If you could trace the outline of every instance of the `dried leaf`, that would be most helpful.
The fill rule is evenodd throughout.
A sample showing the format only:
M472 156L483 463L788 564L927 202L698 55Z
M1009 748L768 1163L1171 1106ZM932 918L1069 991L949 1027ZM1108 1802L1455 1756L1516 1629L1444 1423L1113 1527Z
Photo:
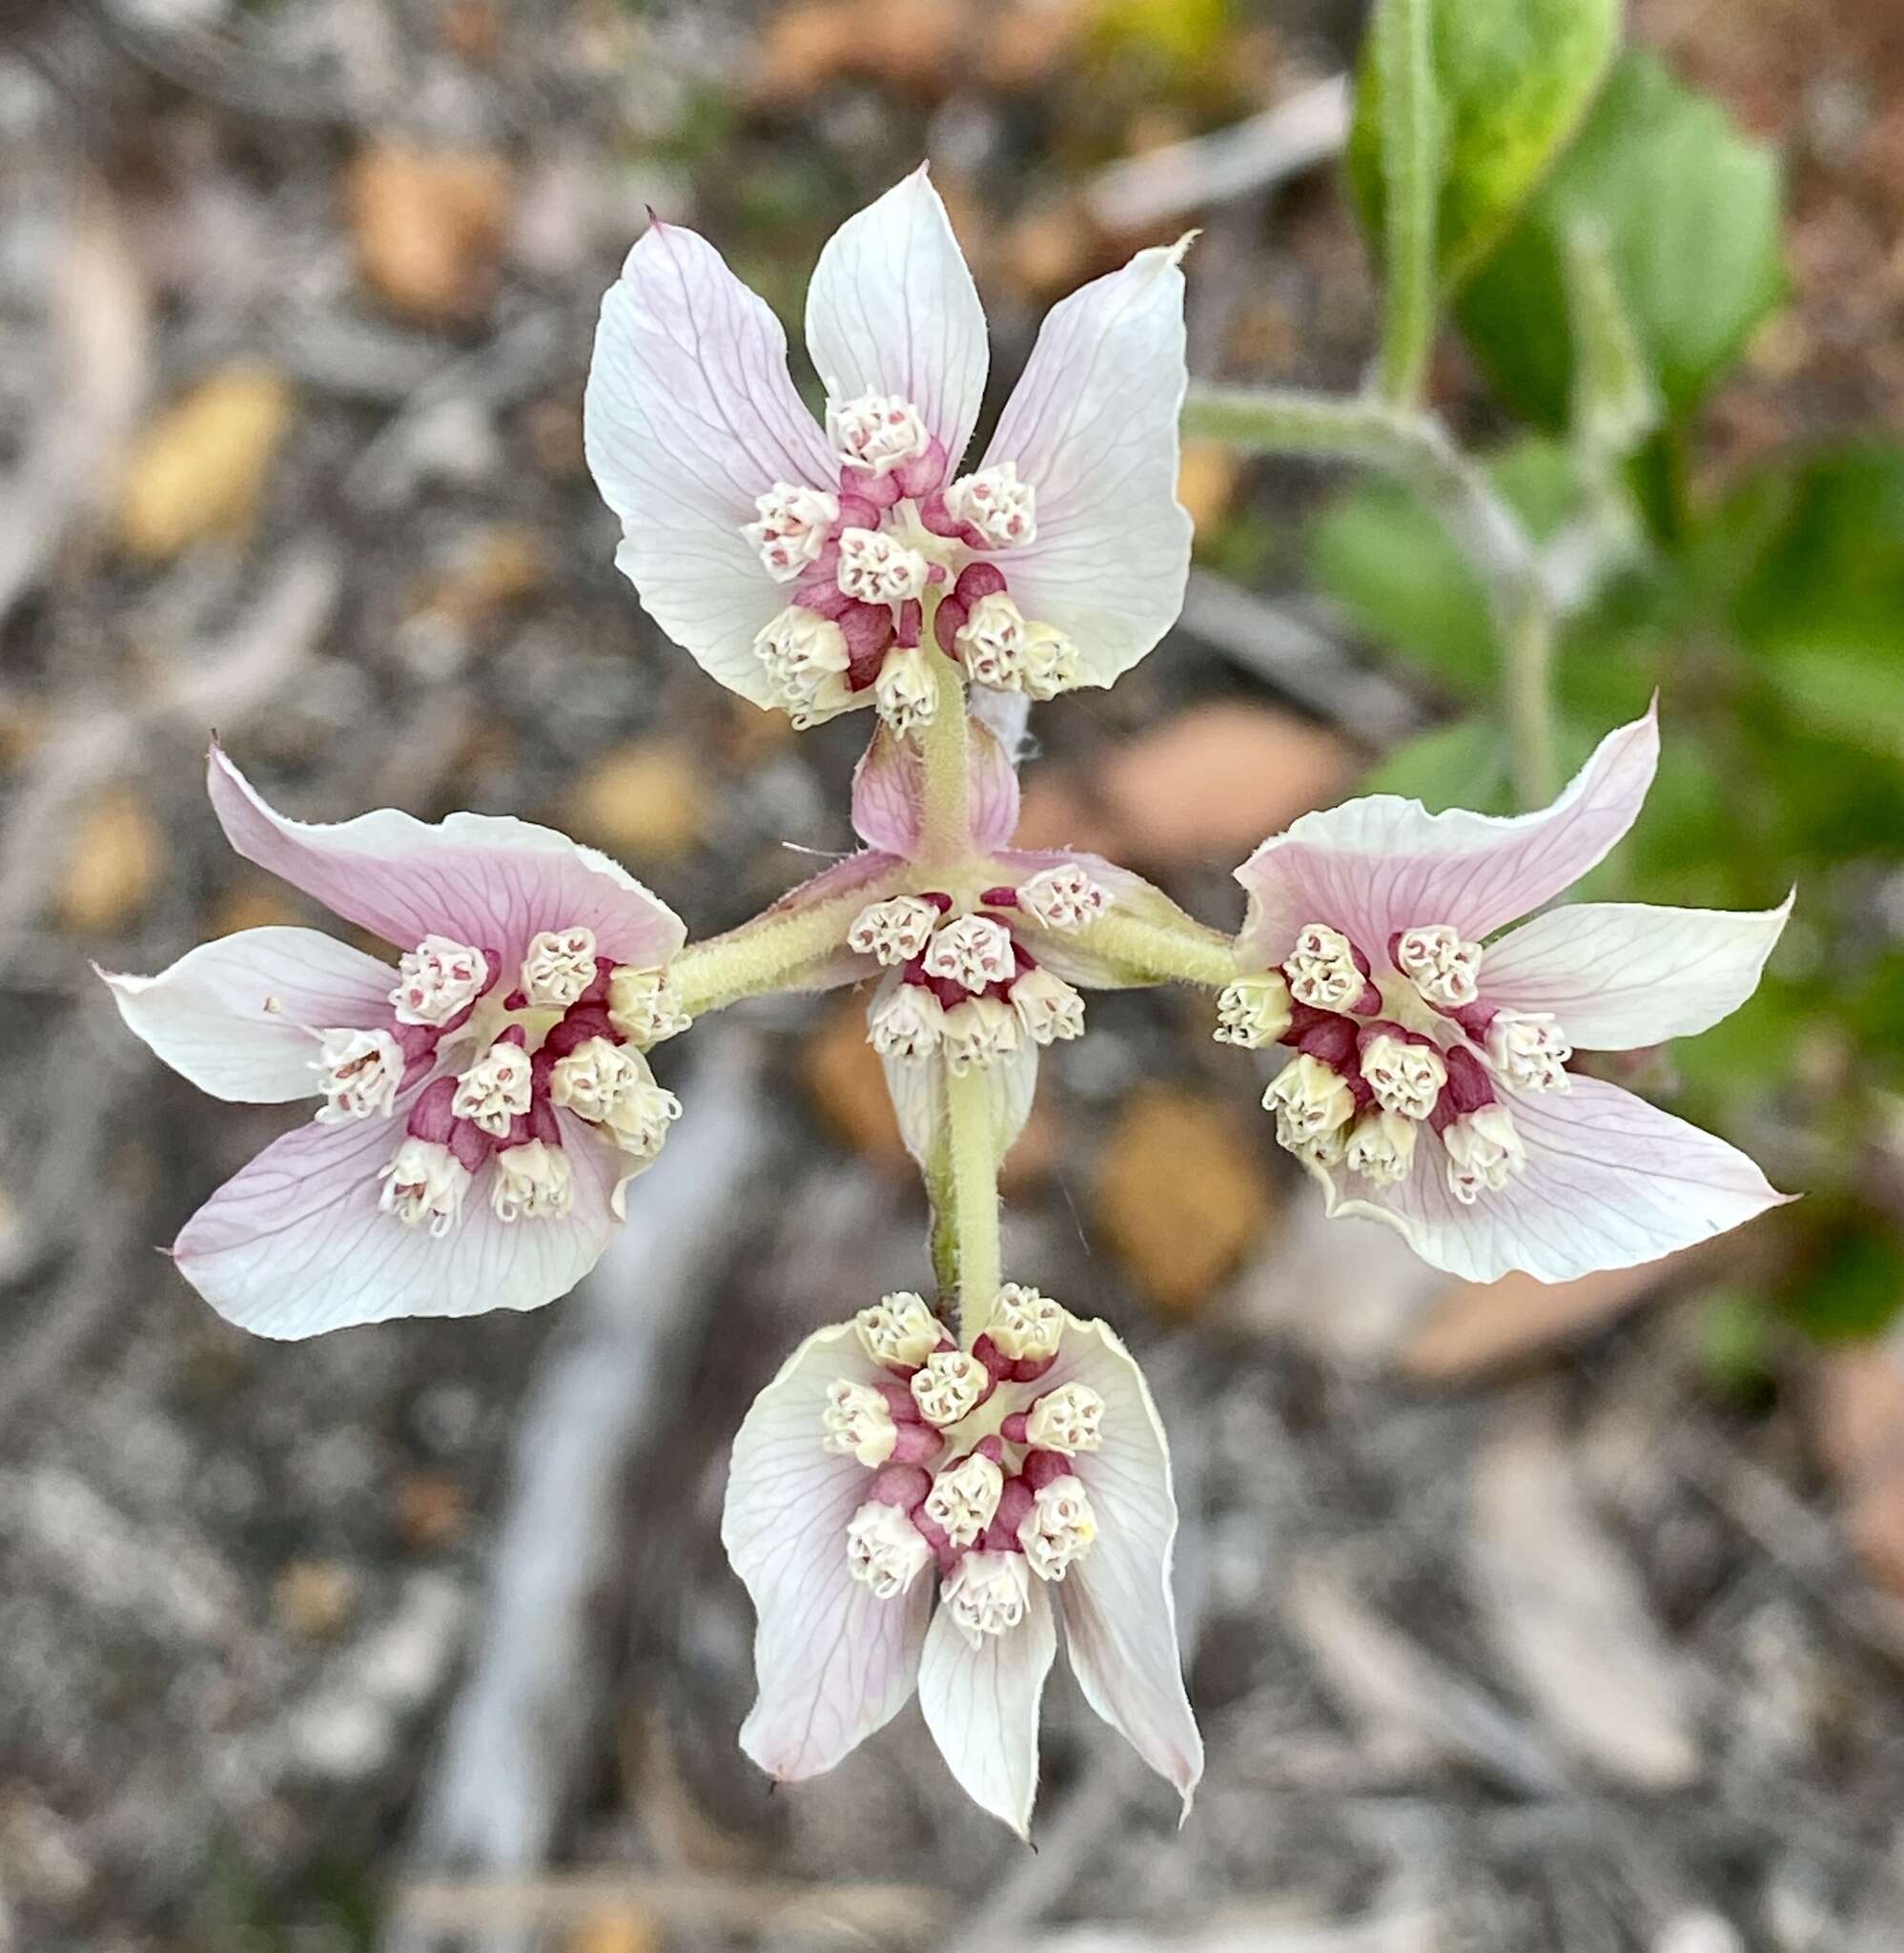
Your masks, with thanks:
M1337 796L1349 783L1359 765L1351 748L1335 734L1271 708L1238 702L1213 702L1190 708L1110 755L1095 781L1105 808L1136 857L1158 866L1230 863L1306 811Z
M210 376L155 420L135 442L121 486L116 524L117 542L127 554L143 563L160 564L208 537L241 535L253 522L265 478L292 420L293 401L287 382L275 372L250 365L233 365Z
M123 927L145 906L165 866L168 852L163 832L147 804L130 788L109 790L92 803L80 819L70 843L63 875L57 893L57 913L61 926L74 935L106 935Z
M1099 1229L1143 1292L1160 1310L1180 1316L1199 1308L1255 1244L1268 1223L1273 1204L1261 1161L1224 1103L1178 1088L1153 1084L1126 1101L1098 1164L1095 1207Z
M571 792L565 826L580 837L616 853L643 859L672 859L689 851L703 839L706 825L706 764L690 745L665 738L633 741L602 756L583 776Z
M359 265L365 279L392 308L431 323L452 323L481 313L493 289L510 208L512 180L508 166L499 157L481 151L423 150L399 140L376 143L359 153L349 175L348 194Z

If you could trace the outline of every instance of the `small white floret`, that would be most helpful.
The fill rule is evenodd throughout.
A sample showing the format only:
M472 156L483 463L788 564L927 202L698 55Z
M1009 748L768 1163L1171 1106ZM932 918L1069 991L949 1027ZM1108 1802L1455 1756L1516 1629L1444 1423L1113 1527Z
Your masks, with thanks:
M483 992L490 976L487 959L481 950L434 934L399 959L399 982L388 996L399 1022L439 1027L459 1015Z
M932 1547L900 1510L890 1504L870 1500L857 1509L848 1524L846 1549L850 1576L869 1585L877 1599L886 1600L903 1596L932 1558Z
M596 939L592 931L583 926L558 932L542 932L533 938L521 967L520 980L527 1003L531 1008L566 1010L575 1004L596 979Z
M1038 1398L1027 1415L1027 1442L1034 1448L1057 1451L1067 1456L1098 1449L1101 1442L1101 1426L1105 1408L1104 1400L1093 1388L1077 1383L1067 1383Z
M998 1552L967 1552L943 1585L941 1598L957 1630L972 1648L981 1650L987 1638L1005 1634L1022 1623L1029 1601L1029 1573L1024 1553Z
M471 1174L443 1145L412 1138L407 1139L379 1175L383 1183L379 1202L380 1209L409 1226L427 1225L432 1237L444 1238L461 1219L463 1201L471 1182Z

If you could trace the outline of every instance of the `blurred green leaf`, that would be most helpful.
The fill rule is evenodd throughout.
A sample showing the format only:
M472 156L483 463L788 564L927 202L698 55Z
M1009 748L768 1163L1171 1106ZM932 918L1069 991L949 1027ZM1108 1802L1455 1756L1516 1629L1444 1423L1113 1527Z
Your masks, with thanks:
M1711 528L1739 546L1744 569L1730 603L1730 623L1743 643L1767 654L1845 649L1880 651L1894 670L1904 670L1904 447L1873 441L1812 456L1798 465L1766 469L1732 493L1712 520Z
M1513 810L1499 726L1488 718L1460 720L1410 739L1390 751L1363 780L1361 791L1392 793L1419 800L1432 812L1457 806L1482 812L1507 812Z
M1670 413L1682 416L1693 406L1783 295L1779 169L1771 151L1739 134L1717 104L1684 88L1654 56L1630 50L1618 60L1583 129L1525 211L1520 223L1466 286L1458 307L1462 328L1505 398L1526 416L1552 428L1566 424L1574 357L1560 265L1564 226L1584 216L1606 226L1617 277Z
M1598 216L1583 215L1567 222L1562 234L1564 277L1575 355L1571 420L1575 446L1587 465L1608 470L1630 456L1658 423L1660 405L1645 352L1620 283L1607 229Z
M1811 1333L1828 1340L1853 1340L1882 1332L1904 1306L1904 1245L1875 1219L1849 1214L1819 1255L1790 1283L1780 1300L1787 1312Z
M1373 481L1351 491L1327 509L1311 533L1311 566L1320 585L1342 606L1362 635L1415 661L1459 694L1491 699L1497 681L1495 640L1484 589L1436 517L1404 487ZM1530 436L1503 451L1489 466L1492 479L1536 537L1546 537L1578 506L1579 483L1572 461L1562 444Z
M1444 167L1439 211L1439 260L1443 282L1453 286L1467 277L1494 246L1578 126L1612 59L1619 34L1619 0L1440 0L1434 10L1433 58L1440 98ZM1380 134L1383 105L1371 35L1362 51L1348 159L1351 181L1371 238L1384 236L1385 191Z

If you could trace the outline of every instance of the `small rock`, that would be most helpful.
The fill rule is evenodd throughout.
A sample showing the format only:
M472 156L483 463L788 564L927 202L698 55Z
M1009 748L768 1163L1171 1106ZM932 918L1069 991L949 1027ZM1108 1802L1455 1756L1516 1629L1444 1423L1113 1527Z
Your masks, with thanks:
M466 320L483 310L493 290L511 205L512 176L502 158L481 151L420 149L404 141L377 141L359 153L349 173L348 196L359 266L366 282L394 309L426 322L443 324Z
M667 738L638 740L611 750L595 762L571 791L566 826L576 834L613 853L646 859L672 859L698 845L706 833L707 763L691 745Z

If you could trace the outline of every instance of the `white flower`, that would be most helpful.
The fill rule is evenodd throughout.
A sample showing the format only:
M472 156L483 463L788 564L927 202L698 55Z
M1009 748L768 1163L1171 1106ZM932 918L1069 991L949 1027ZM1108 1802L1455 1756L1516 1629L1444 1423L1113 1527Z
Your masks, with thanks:
M891 1455L897 1441L897 1429L887 1401L875 1388L837 1378L828 1392L822 1415L823 1449L829 1453L850 1457L864 1467L883 1465Z
M855 918L848 934L848 944L856 954L871 956L883 967L897 967L919 956L941 913L935 905L913 895L897 895L866 906Z
M883 1367L911 1370L924 1365L928 1357L949 1338L919 1294L902 1291L886 1295L878 1305L860 1310L853 1321L862 1347L872 1360Z
M1045 1581L1062 1581L1070 1568L1086 1553L1096 1536L1096 1521L1087 1490L1077 1476L1066 1474L1038 1489L1032 1510L1018 1527L1016 1535L1032 1572Z
M1056 1451L1068 1456L1097 1449L1102 1441L1102 1424L1106 1408L1103 1398L1090 1386L1075 1382L1065 1382L1040 1395L1027 1414L1026 1433L1028 1442L1038 1449Z
M1008 981L1016 970L1013 940L1006 927L992 916L967 914L944 924L932 935L925 951L924 967L928 975L958 984L971 993L981 993L993 984Z
M1008 1283L1000 1288L985 1330L1001 1354L1015 1361L1036 1361L1054 1355L1057 1350L1064 1314L1058 1304L1033 1287Z
M857 1509L847 1528L847 1561L851 1577L866 1584L882 1602L905 1595L932 1558L932 1548L902 1512L892 1505L870 1501Z
M1110 893L1075 863L1062 863L1036 873L1017 887L1019 906L1037 922L1049 928L1064 931L1078 929L1097 919L1111 906Z
M1048 969L1034 966L1022 972L1010 986L1008 997L1026 1035L1041 1046L1081 1036L1085 1027L1085 1002L1077 990Z
M1708 1028L1750 997L1791 907L1754 915L1594 902L1553 908L1502 935L1503 928L1548 903L1606 855L1634 823L1657 765L1658 740L1652 714L1609 735L1551 808L1505 820L1455 810L1431 815L1417 803L1382 794L1304 816L1263 845L1238 874L1251 899L1237 953L1246 967L1314 959L1341 977L1332 994L1346 994L1341 946L1369 961L1382 1008L1361 1014L1366 996L1328 1007L1434 1031L1438 1051L1375 1035L1361 1048L1361 1072L1384 1108L1417 1116L1432 1104L1439 1133L1418 1133L1412 1170L1395 1174L1373 1127L1332 1161L1291 1123L1291 1135L1324 1180L1330 1213L1366 1213L1395 1224L1426 1260L1463 1278L1484 1282L1520 1268L1551 1283L1651 1260L1746 1222L1782 1200L1747 1156L1611 1083L1563 1069L1571 1051L1644 1048Z
M1218 1000L1218 1021L1214 1036L1216 1040L1246 1048L1259 1048L1279 1041L1291 1026L1290 987L1279 974L1269 973L1238 979L1220 990Z
M990 1380L982 1365L968 1351L955 1350L934 1350L910 1379L911 1391L925 1421L941 1427L956 1423L970 1411L985 1392Z
M527 1003L534 1008L564 1010L575 1004L596 979L596 943L593 932L583 927L567 930L540 932L531 940L521 966L520 979Z
M962 1549L975 1545L995 1515L1003 1484L1002 1469L988 1456L974 1452L935 1475L924 1504L924 1514L946 1534L952 1547Z
M337 1123L366 1118L386 1118L393 1112L405 1066L400 1049L388 1030L330 1029L321 1033L320 1055L313 1068L319 1073L325 1104L315 1116L319 1123Z

